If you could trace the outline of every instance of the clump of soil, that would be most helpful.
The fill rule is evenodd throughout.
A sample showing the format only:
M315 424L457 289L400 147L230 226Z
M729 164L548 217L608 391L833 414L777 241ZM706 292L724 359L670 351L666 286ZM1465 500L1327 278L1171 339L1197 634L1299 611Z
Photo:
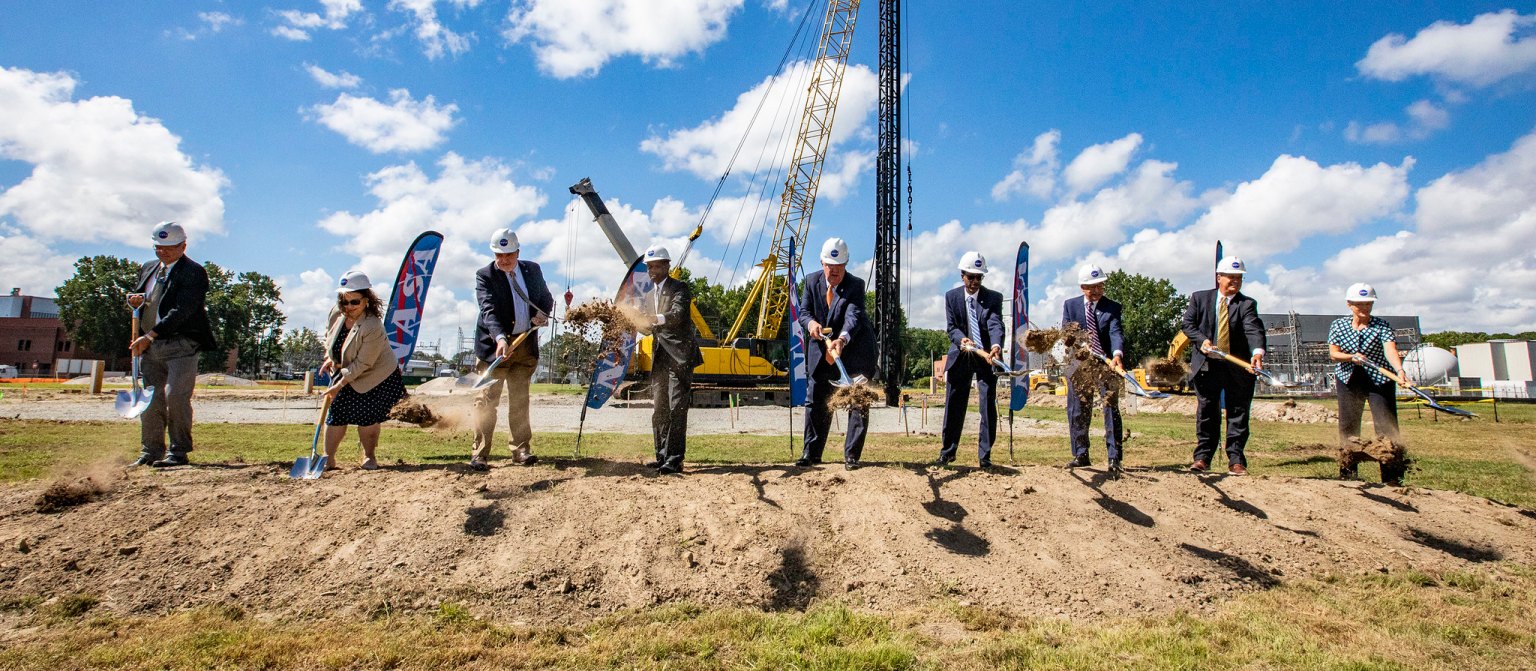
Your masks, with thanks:
M1182 361L1168 358L1157 358L1144 364L1150 378L1162 380L1181 380L1188 376L1189 370L1188 366Z
M399 401L389 412L388 419L416 425L422 427L431 427L437 424L441 419L429 406L413 400L408 396Z
M37 513L58 513L73 507L94 501L110 490L102 477L91 476L62 478L54 482L39 495L33 504Z
M1080 324L1073 322L1064 324L1060 331L1060 340L1068 351L1070 357L1073 350L1078 344L1077 340L1083 336L1083 330Z
M602 351L611 352L620 349L625 336L636 331L644 320L643 316L624 306L617 305L611 300L593 299L568 310L565 318L568 326L579 331L589 331L594 327L599 329Z
M1340 445L1337 458L1339 464L1341 477L1354 477L1359 464L1366 461L1374 461L1380 464L1383 482L1398 484L1406 473L1410 461L1407 456L1405 445L1388 437L1378 437L1368 441L1357 437L1352 437Z
M1124 377L1114 370L1099 357L1093 354L1085 347L1079 347L1073 355L1078 361L1069 378L1072 388L1082 403L1091 406L1095 396L1101 394L1105 397L1103 403L1116 404L1124 387Z
M828 407L834 411L847 410L865 410L881 400L883 395L875 389L864 383L857 383L852 385L837 388L828 400Z
M1027 331L1024 340L1025 347L1028 351L1036 353L1046 353L1050 351L1061 337L1061 330L1057 328L1049 328L1045 329L1031 329Z

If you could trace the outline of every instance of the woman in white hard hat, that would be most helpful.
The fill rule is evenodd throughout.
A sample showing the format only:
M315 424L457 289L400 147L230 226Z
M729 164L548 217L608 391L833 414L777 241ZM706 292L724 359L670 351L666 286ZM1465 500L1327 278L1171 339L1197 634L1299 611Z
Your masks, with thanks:
M1346 289L1345 299L1352 316L1335 320L1330 326L1328 340L1331 359L1337 363L1334 375L1336 379L1341 450L1340 455L1340 477L1351 479L1356 476L1357 452L1350 445L1360 436L1362 415L1366 401L1370 404L1376 436L1397 442L1399 434L1395 383L1375 367L1391 368L1403 379L1408 381L1391 327L1386 320L1371 315L1377 297L1373 286L1357 282ZM1407 466L1400 449L1395 451L1396 458L1388 458L1382 464L1382 480L1390 484L1399 484Z
M336 372L333 383L324 393L333 401L326 419L325 449L330 470L336 468L335 453L349 425L356 425L365 458L361 468L372 471L378 467L375 456L381 425L393 407L406 394L396 358L388 343L382 319L382 301L372 290L368 277L360 271L352 271L343 275L337 287L338 303L331 313L325 342L327 357L321 368L322 373Z

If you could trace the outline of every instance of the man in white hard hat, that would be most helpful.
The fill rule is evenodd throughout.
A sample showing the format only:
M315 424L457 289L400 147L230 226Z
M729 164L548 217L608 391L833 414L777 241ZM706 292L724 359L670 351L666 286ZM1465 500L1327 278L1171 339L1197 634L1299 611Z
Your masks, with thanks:
M654 289L641 301L652 317L652 325L641 329L651 335L652 362L649 381L653 405L652 429L655 458L646 465L663 474L682 474L686 451L687 414L691 405L691 383L694 369L704 362L690 313L691 288L687 282L670 277L671 266L668 248L655 243L642 254Z
M1197 442L1190 470L1196 473L1208 472L1221 435L1223 402L1226 414L1226 452L1229 475L1247 475L1245 448L1248 437L1249 412L1257 380L1255 375L1217 354L1217 350L1248 363L1255 369L1261 369L1266 343L1265 327L1260 319L1255 300L1240 292L1246 270L1244 262L1237 257L1225 257L1218 263L1215 289L1194 292L1182 319L1182 332L1197 346L1191 356L1191 382L1197 394Z
M1105 284L1109 275L1099 266L1090 264L1080 268L1078 277L1081 294L1065 300L1063 308L1063 329L1075 323L1080 329L1079 342L1094 356L1106 356L1122 371L1124 341L1121 304L1105 296ZM1108 469L1113 476L1121 472L1121 437L1118 404L1119 379L1095 382L1096 388L1080 388L1077 372L1083 361L1072 358L1068 366L1067 411L1072 458L1067 468L1086 467L1090 465L1088 435L1093 409L1087 402L1098 396L1102 402Z
M985 258L978 251L968 251L958 263L962 284L945 293L946 327L951 343L945 362L945 382L946 396L939 465L946 465L954 461L957 455L973 379L978 393L980 418L978 459L980 468L992 468L990 456L997 428L996 389L997 371L988 360L978 355L983 353L995 360L1001 357L1005 333L1002 316L1002 293L981 286L988 269Z
M547 324L554 302L538 263L520 259L520 243L514 230L505 227L490 235L489 247L494 255L493 262L476 272L476 294L480 309L476 327L475 353L478 359L477 370L483 372L494 359L504 360L491 374L496 381L481 391L474 402L475 429L473 451L469 467L477 471L487 471L497 419L496 410L505 385L508 397L509 446L515 463L528 466L538 461L531 451L532 433L529 410L529 385L539 359L538 328Z
M824 242L820 256L822 269L806 276L800 301L800 324L810 341L806 348L806 362L810 391L804 425L804 449L796 466L808 467L821 462L832 418L827 404L841 375L831 355L834 351L839 353L850 376L873 376L875 366L875 346L873 330L867 317L865 281L846 272L849 254L845 240L833 237ZM843 454L846 468L858 468L867 431L868 408L850 408Z
M145 386L155 389L149 408L141 415L141 453L132 464L162 467L186 465L193 446L191 431L193 416L191 399L198 371L198 352L218 350L205 306L210 283L205 268L186 256L187 237L183 227L173 222L163 222L152 228L151 237L157 259L141 266L133 294L128 297L130 305L141 309L140 333L132 334L131 355L142 356L141 369Z

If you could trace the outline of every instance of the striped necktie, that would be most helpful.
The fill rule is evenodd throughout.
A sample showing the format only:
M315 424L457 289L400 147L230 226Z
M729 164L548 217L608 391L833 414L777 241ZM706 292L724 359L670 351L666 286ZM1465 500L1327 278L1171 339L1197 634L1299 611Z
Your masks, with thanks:
M1090 350L1096 355L1103 356L1104 352L1097 326L1097 319L1094 301L1087 301L1085 308L1085 316L1084 323L1088 332L1088 337L1087 339Z
M968 309L969 331L970 338L977 348L982 347L982 342L980 337L979 316L979 311L977 302L975 296L968 296Z

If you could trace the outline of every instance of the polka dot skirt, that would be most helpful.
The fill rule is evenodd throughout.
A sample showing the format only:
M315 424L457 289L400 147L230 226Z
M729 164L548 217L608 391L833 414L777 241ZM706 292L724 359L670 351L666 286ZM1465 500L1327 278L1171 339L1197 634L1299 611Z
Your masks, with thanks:
M350 384L342 388L333 401L326 420L327 426L343 426L347 425L366 426L383 422L393 407L406 394L401 373L397 370L387 378L365 394L357 393Z

